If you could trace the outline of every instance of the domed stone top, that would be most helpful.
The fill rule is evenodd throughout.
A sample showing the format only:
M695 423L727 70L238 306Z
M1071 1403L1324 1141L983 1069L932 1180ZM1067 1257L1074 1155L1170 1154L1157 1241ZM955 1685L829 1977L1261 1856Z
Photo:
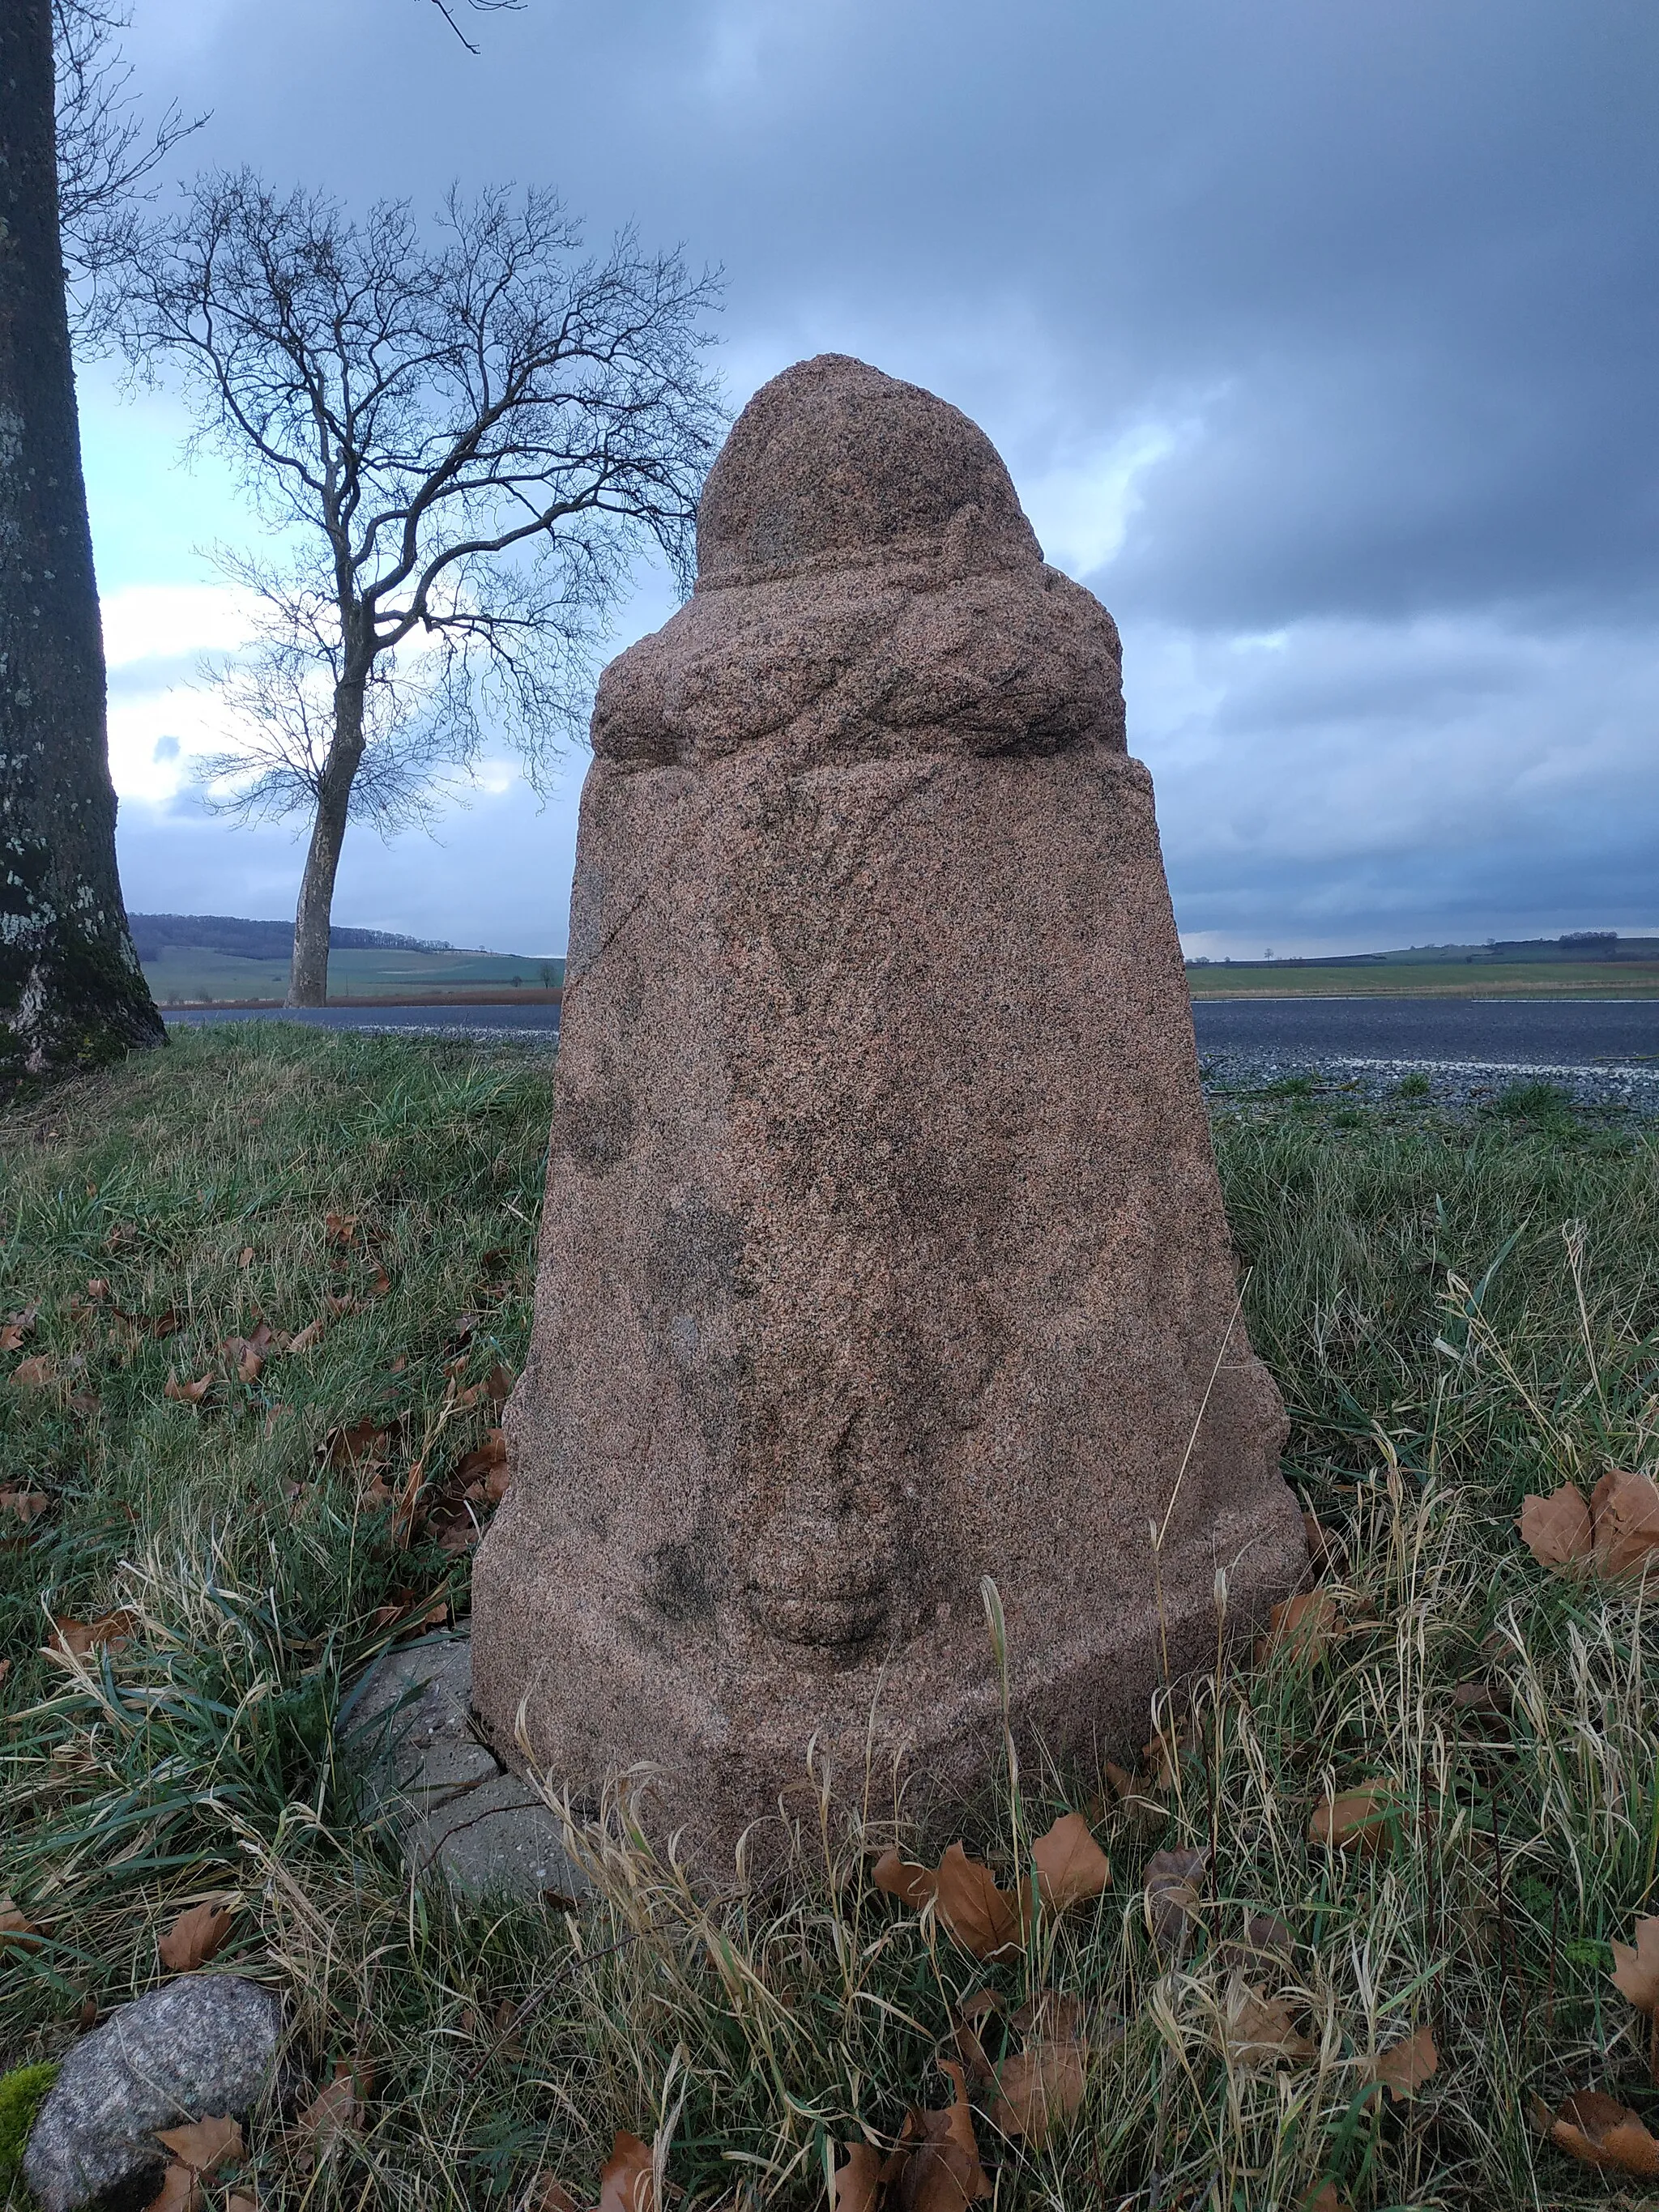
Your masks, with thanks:
M706 481L698 521L699 586L715 586L748 581L805 564L835 565L838 555L850 562L918 540L943 541L952 528L970 532L976 569L1040 564L1041 552L1003 462L985 434L961 411L928 392L845 356L823 355L795 365L762 387L745 406Z

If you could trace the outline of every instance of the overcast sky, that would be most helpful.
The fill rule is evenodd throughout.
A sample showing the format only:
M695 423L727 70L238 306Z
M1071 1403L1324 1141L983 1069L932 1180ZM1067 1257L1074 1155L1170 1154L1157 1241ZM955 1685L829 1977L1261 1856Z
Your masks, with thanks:
M931 386L974 415L1001 448L1048 556L1099 594L1122 628L1131 745L1152 768L1175 906L1189 952L1334 950L1603 927L1659 929L1659 9L1636 0L530 0L522 13L467 18L482 52L470 58L427 0L137 0L128 48L147 100L214 111L188 165L252 164L276 185L325 185L357 210L390 194L431 210L449 181L553 184L600 240L623 222L726 273L719 359L732 407L792 359L833 349ZM177 465L184 419L164 393L124 403L110 370L82 373L83 434L111 663L112 736L126 898L133 909L290 914L302 850L283 829L246 833L203 816L189 793L188 753L213 741L209 702L182 684L200 651L236 643L240 611L196 549L250 527L216 467ZM562 949L581 752L544 811L501 761L431 842L349 837L335 919L529 952ZM664 620L673 602L665 580L644 577L617 643Z

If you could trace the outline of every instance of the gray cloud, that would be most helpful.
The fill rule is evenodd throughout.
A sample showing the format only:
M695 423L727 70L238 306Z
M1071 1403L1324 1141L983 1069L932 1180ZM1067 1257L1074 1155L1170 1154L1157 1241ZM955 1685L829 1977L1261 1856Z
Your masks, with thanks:
M1127 637L1134 742L1154 765L1180 917L1191 931L1431 934L1430 914L1473 929L1659 918L1650 863L1659 570L1659 464L1650 387L1659 337L1659 184L1651 159L1659 20L1645 0L1517 0L1500 11L1424 0L1166 0L1157 8L1081 0L619 0L604 10L549 0L482 24L483 58L469 61L421 0L146 1L134 52L152 92L216 111L200 155L429 204L450 175L556 180L599 233L626 219L727 269L725 362L735 400L792 356L827 345L859 352L957 398L998 438L1054 549L1115 608ZM471 896L447 865L411 868L428 901Z

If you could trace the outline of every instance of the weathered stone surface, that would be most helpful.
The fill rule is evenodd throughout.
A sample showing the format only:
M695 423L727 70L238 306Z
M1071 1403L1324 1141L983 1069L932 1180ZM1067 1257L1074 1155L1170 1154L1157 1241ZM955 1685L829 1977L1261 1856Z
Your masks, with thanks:
M775 380L747 407L708 481L695 599L605 673L582 805L533 1347L505 1418L514 1480L476 1565L473 1696L481 1726L511 1761L521 1701L537 1757L580 1795L638 1761L662 1770L660 1814L715 1855L803 1781L813 1735L851 1796L904 1744L922 1795L974 1786L1001 1724L979 1585L994 1576L1006 1607L1015 1729L1073 1755L1139 1742L1164 1656L1178 1674L1213 1650L1216 1569L1239 1627L1295 1584L1305 1565L1298 1514L1278 1471L1283 1407L1244 1338L1146 770L1127 755L1116 629L1091 594L1046 566L994 448L957 410L857 362L826 356Z
M122 2007L72 2047L33 2126L24 2157L24 2177L45 2212L66 2212L115 2191L135 2205L146 2203L167 2160L154 2133L210 2115L241 2119L273 2085L282 2026L281 2002L275 1994L239 1977L199 1975L177 1979Z
M503 1766L474 1732L470 1717L471 1646L465 1637L394 1649L374 1663L356 1689L342 1730L346 1756L357 1772L359 1807L365 1817L387 1819L400 1832L410 1859L420 1872L435 1869L459 1892L534 1899L547 1894L580 1897L587 1883L564 1850L562 1828L537 1792Z

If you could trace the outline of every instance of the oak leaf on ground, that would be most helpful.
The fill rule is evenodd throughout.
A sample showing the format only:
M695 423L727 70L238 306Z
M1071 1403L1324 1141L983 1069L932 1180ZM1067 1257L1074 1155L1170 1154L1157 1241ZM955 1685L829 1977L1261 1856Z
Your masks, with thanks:
M37 1948L42 1941L40 1929L16 1905L10 1893L0 1893L0 1954L9 1949L20 1950Z
M885 2203L894 2212L963 2212L966 2206L993 2195L992 2185L980 2160L963 2067L957 2062L941 2060L939 2068L951 2081L952 2102L941 2109L908 2109L897 2143L881 2169Z
M1317 2056L1317 2046L1295 2027L1294 2007L1284 1998L1270 1998L1237 1973L1230 1981L1218 2026L1218 2038L1226 2057L1243 2064L1274 2063L1281 2060L1305 2063Z
M1431 2030L1425 2022L1407 2036L1373 2056L1368 2062L1365 2071L1371 2081L1381 2085L1393 2101L1405 2100L1438 2070L1439 2057Z
M1643 2178L1659 2178L1659 2143L1635 2113L1602 2093L1586 2089L1568 2094L1553 2114L1540 2099L1532 2099L1534 2124L1558 2147L1584 2163Z
M1397 1786L1385 1778L1366 1781L1322 1798L1315 1808L1310 1821L1309 1841L1331 1848L1376 1856L1389 1848L1390 1817L1397 1803Z
M600 2171L599 2212L661 2212L656 2182L653 2149L636 2136L621 2130L614 2136L611 2153Z
M1523 1540L1540 1564L1562 1574L1591 1573L1610 1581L1639 1575L1659 1562L1659 1488L1648 1475L1613 1468L1601 1477L1587 1504L1577 1486L1569 1484L1547 1497L1535 1495L1523 1500L1518 1525Z
M131 1642L138 1626L137 1616L127 1609L116 1609L88 1623L66 1617L53 1617L54 1642L46 1648L47 1656L57 1656L59 1650L83 1659L100 1649L118 1650Z
M1146 1868L1144 1907L1148 1931L1160 1954L1180 1955L1190 1936L1193 1921L1200 1905L1199 1884L1210 1856L1207 1847L1161 1850L1154 1854Z
M21 1310L12 1313L3 1323L0 1323L0 1353L18 1349L33 1329L39 1310L38 1303Z
M1611 1978L1622 1994L1641 2012L1653 2016L1659 2007L1659 1917L1648 1917L1636 1923L1634 1945L1614 1942L1612 1946L1614 1963Z
M1293 1596L1272 1607L1268 1632L1256 1642L1254 1656L1256 1665L1265 1664L1272 1653L1283 1650L1310 1663L1322 1657L1341 1627L1341 1616L1334 1601L1323 1591L1316 1590Z
M1646 1474L1612 1469L1599 1480L1590 1501L1597 1573L1613 1580L1642 1574L1650 1566L1659 1567L1659 1486Z
M1035 1840L1030 1851L1042 1902L1053 1913L1063 1912L1073 1905L1103 1894L1110 1883L1110 1865L1081 1814L1071 1811L1060 1816L1044 1834Z
M175 1973L192 1973L216 1955L229 1936L235 1916L232 1908L205 1903L179 1915L158 1943L158 1955L163 1966Z
M158 2130L156 2139L169 2151L175 2162L198 2173L211 2173L222 2166L240 2160L246 2153L241 2127L234 2118L209 2116L172 2130Z
M830 2182L830 2212L874 2212L878 2202L882 2162L881 2153L872 2145L862 2141L842 2143L840 2148L848 2154L846 2161L834 2171Z

